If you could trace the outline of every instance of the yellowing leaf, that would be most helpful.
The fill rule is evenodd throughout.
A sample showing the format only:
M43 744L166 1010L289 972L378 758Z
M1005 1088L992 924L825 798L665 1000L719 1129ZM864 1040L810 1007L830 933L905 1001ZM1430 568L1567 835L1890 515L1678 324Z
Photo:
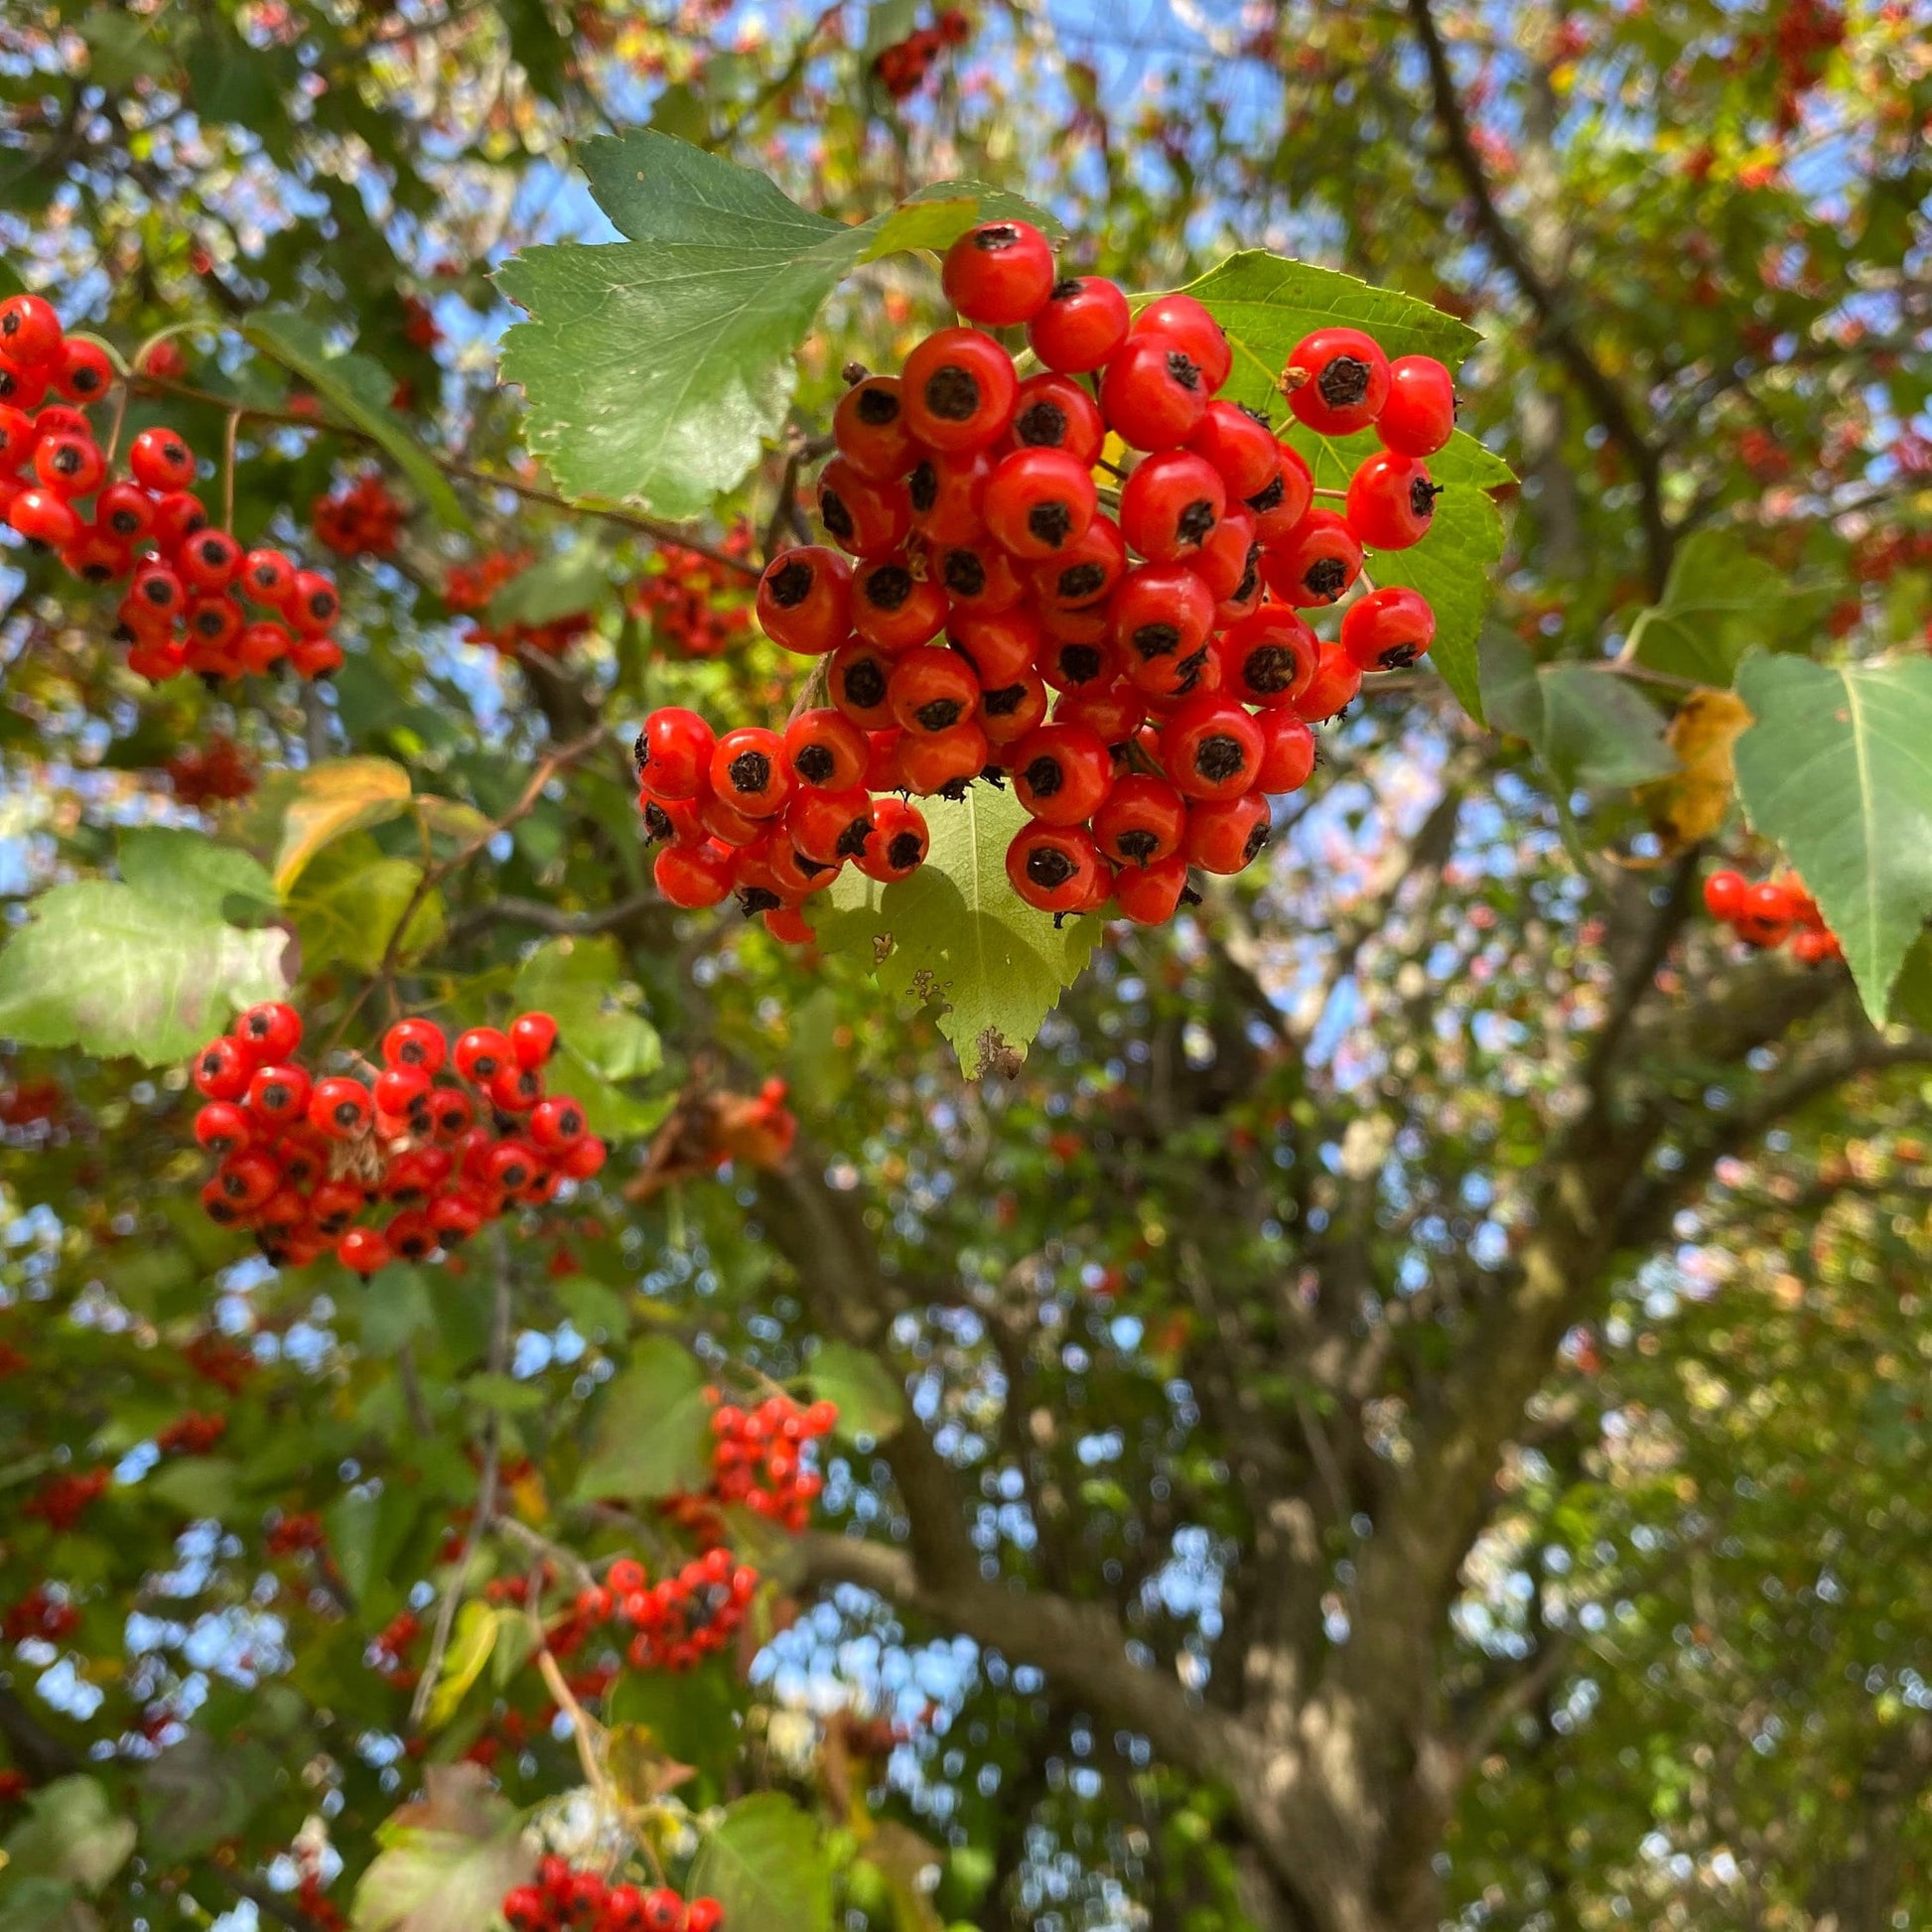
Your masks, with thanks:
M409 773L389 760L372 758L347 758L321 761L301 772L285 806L272 871L277 892L285 895L315 854L334 840L399 816L410 804Z
M444 1667L428 1709L427 1720L432 1730L448 1723L488 1662L498 1636L499 1616L495 1608L474 1599L465 1603L458 1615L454 1634L444 1661Z
M1639 797L1672 853L1716 833L1727 813L1735 781L1732 745L1752 720L1742 700L1728 690L1701 689L1689 695L1666 732L1665 743L1677 755L1682 770L1641 789Z

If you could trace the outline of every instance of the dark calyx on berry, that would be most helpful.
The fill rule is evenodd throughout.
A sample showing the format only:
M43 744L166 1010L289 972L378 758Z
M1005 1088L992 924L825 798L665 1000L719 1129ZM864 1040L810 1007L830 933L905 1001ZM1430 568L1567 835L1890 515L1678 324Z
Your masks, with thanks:
M1054 548L1064 547L1071 533L1072 525L1071 513L1065 503L1054 500L1035 504L1029 513L1027 523L1028 531L1036 541Z
M1064 781L1064 774L1058 761L1049 756L1043 755L1035 759L1027 768L1025 775L1028 785L1035 796L1042 798L1051 797L1059 792Z
M1123 856L1135 863L1145 865L1152 859L1159 847L1159 840L1154 832L1146 830L1130 830L1118 834L1115 840L1116 847Z
M795 755L792 761L796 773L810 784L821 785L832 776L836 766L835 757L828 749L820 745L807 745ZM653 806L646 809L647 823L649 811L659 809ZM665 822L668 831L669 821L666 817Z
M970 548L959 548L946 551L941 559L941 578L948 591L960 597L976 597L983 593L986 585L986 572L983 560Z
M890 865L896 869L904 869L917 864L923 853L922 842L916 832L902 831L895 836L889 845L887 855Z
M1212 503L1205 498L1194 500L1185 506L1175 521L1178 535L1187 543L1199 545L1214 531L1218 516Z
M894 423L899 417L900 407L897 396L891 389L878 385L869 385L861 390L854 410L861 420L870 426L883 427Z
M1413 514L1422 519L1427 519L1433 516L1436 498L1445 486L1436 484L1423 478L1417 478L1411 484L1409 495L1410 506Z
M913 509L922 514L932 508L937 499L938 487L937 472L931 462L922 460L912 471L908 479L908 494Z
M986 714L993 717L1004 717L1013 715L1025 700L1029 686L1023 681L982 694L981 705Z
M887 693L887 676L882 666L869 659L863 659L847 668L844 674L844 693L852 703L865 710L874 709L885 701Z
M913 715L923 731L936 734L949 728L958 722L963 710L961 703L954 698L936 698L915 709Z
M1019 244L1022 238L1017 228L1009 223L992 223L983 225L974 232L973 244L980 252L996 254L1004 252Z
M1048 890L1061 886L1074 876L1076 869L1074 862L1057 847L1042 845L1029 854L1026 865L1027 876L1034 884Z
M925 405L933 417L942 421L969 422L981 408L981 392L976 378L968 369L948 362L927 378L923 392Z
M855 525L851 510L834 488L821 486L819 497L819 515L826 528L836 537L849 540L854 533Z
M655 800L647 802L644 808L643 817L647 840L654 843L670 839L674 836L674 827L668 815Z
M783 565L766 580L774 604L783 609L795 608L810 595L815 576L809 563L795 559Z
M784 903L775 893L760 887L747 887L739 890L735 897L746 917L751 917L760 912L778 909Z
M1017 443L1032 447L1058 448L1063 445L1068 429L1067 415L1059 405L1046 398L1039 398L1031 403L1016 416L1013 425L1013 434Z
M1358 405L1368 393L1372 373L1369 364L1356 357L1342 353L1332 358L1318 374L1316 385L1324 403L1332 410Z
M1272 694L1288 688L1293 684L1298 666L1296 652L1278 643L1257 646L1243 661L1242 676L1248 687L1254 691Z
M1272 835L1272 823L1264 818L1255 826L1243 848L1244 864L1252 862L1268 843Z
M1105 666L1105 659L1098 646L1083 644L1072 644L1063 649L1059 656L1060 669L1069 681L1076 684L1091 683L1100 676Z
M1286 484L1284 477L1278 474L1271 482L1255 494L1244 499L1246 506L1257 513L1265 513L1279 506L1285 496Z
M1107 574L1104 565L1092 562L1084 562L1066 568L1056 579L1056 594L1062 598L1072 600L1082 600L1098 596L1105 589Z
M756 796L765 791L771 783L771 761L767 755L759 751L749 750L739 754L729 764L728 773L733 789L750 796Z
M912 593L913 580L908 570L898 565L884 565L871 572L864 582L864 592L868 603L878 610L890 612L898 610Z
M860 817L854 819L841 834L835 845L835 851L843 858L857 859L864 856L875 827L871 817Z
M1247 763L1247 755L1239 741L1227 735L1214 735L1203 740L1195 752L1193 761L1196 772L1203 778L1216 783L1223 782L1241 772Z
M1338 596L1347 583L1349 574L1346 563L1340 558L1328 557L1318 559L1308 568L1303 580L1310 593L1325 600L1331 600Z
M1197 364L1181 350L1173 349L1167 355L1167 368L1172 378L1189 391L1197 391L1201 386L1201 372Z
M1144 661L1174 653L1181 638L1175 625L1157 621L1141 625L1132 632L1130 641Z

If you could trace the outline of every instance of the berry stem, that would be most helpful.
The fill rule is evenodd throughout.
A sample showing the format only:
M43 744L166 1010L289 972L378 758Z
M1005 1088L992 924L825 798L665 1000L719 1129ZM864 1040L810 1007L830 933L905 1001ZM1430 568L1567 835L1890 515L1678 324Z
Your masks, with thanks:
M236 451L242 412L238 409L230 409L224 424L222 450L222 481L223 528L232 530L234 521Z

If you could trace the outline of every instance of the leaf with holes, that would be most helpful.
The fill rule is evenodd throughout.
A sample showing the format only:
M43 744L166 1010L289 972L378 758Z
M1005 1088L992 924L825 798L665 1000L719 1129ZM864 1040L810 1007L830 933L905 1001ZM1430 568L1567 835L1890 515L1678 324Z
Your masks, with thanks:
M1883 1020L1902 964L1932 913L1932 660L1923 657L1878 664L1826 666L1799 657L1757 655L1744 660L1736 686L1754 721L1733 751L1739 793L1753 828L1785 850L1842 945L1868 1015Z
M1005 854L1016 832L1032 821L1011 791L976 782L959 802L936 797L920 801L930 832L929 858L910 878L883 887L848 867L824 897L808 907L822 948L853 953L871 962L880 985L897 996L945 1001L938 1023L969 1078L988 1068L1012 1070L1063 992L1084 970L1103 925L1097 916L1070 918L1056 928L1052 915L1027 906L1014 895L1005 871Z
M1228 259L1185 290L1205 305L1227 333L1235 354L1231 374L1221 393L1280 422L1287 415L1277 385L1296 344L1315 329L1336 325L1355 327L1373 336L1391 358L1413 353L1433 355L1453 371L1481 339L1469 327L1412 296L1376 288L1347 274L1247 250ZM1433 479L1444 486L1428 536L1403 552L1373 552L1368 572L1376 584L1412 587L1430 599L1438 630L1429 656L1465 710L1480 722L1483 714L1475 648L1502 545L1502 522L1489 490L1514 481L1507 464L1460 431L1429 464ZM1318 438L1289 417L1288 438L1310 460L1318 486L1341 489L1363 458L1382 448L1371 431L1344 439Z
M895 251L942 247L990 211L1047 220L1024 201L971 183L941 184L870 222L849 226L798 207L765 177L652 129L588 142L580 153L595 199L627 240L602 245L560 244L529 249L497 271L498 286L529 316L506 336L501 374L526 391L529 445L572 494L631 502L672 517L693 517L744 478L781 428L795 387L794 354L831 290L857 265Z

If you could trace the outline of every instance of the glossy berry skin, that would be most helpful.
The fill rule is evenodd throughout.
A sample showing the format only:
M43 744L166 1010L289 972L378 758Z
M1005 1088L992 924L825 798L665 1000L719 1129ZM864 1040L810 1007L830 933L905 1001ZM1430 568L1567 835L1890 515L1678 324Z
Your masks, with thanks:
M129 470L135 481L151 490L169 491L187 488L196 479L196 463L188 445L176 432L161 428L149 428L138 433L130 444L127 458Z
M181 576L190 590L203 595L215 595L228 591L241 571L242 553L232 537L223 531L208 529L196 534L181 548L178 565Z
M841 549L859 558L883 557L900 547L909 532L911 513L909 497L901 482L879 483L868 479L842 457L831 461L821 475L818 489L818 516Z
M236 589L257 605L279 611L285 608L294 595L296 569L285 554L272 548L256 548L245 553L236 582Z
M1048 704L1048 687L1038 675L1027 673L1007 685L980 692L977 713L978 722L994 752L1028 734L1044 721Z
M709 768L717 741L711 727L699 714L679 707L663 707L649 715L632 749L638 776L657 796L679 802L697 797L709 784Z
M1717 919L1732 923L1743 914L1748 886L1742 875L1730 870L1722 870L1711 875L1704 883L1703 896L1707 908Z
M1266 845L1273 819L1265 794L1251 790L1232 798L1197 802L1190 807L1182 851L1185 862L1206 872L1229 877L1244 870Z
M838 713L864 731L881 731L895 726L889 702L889 690L894 661L890 654L857 637L832 655L827 668L827 690Z
M773 558L760 579L756 601L757 620L766 635L780 646L801 655L816 656L835 650L851 632L851 568L836 551L817 546L803 546L784 551Z
M1285 542L1264 552L1262 571L1271 592L1296 608L1312 608L1335 603L1360 575L1363 546L1348 521L1330 510L1312 509Z
M90 436L72 431L50 436L42 435L34 451L34 472L42 486L67 499L89 495L98 488L105 469L102 454Z
M1262 760L1256 776L1256 789L1269 795L1299 790L1311 774L1317 759L1313 733L1306 721L1289 709L1259 713L1256 719L1264 740Z
M735 850L713 839L699 846L672 845L659 850L653 863L653 879L660 893L673 904L690 910L718 905L731 894L735 876Z
M969 320L992 328L1029 323L1046 304L1055 281L1052 250L1042 232L1025 221L1004 220L982 223L960 236L948 249L942 265L942 287L957 311Z
M998 613L1012 609L1024 600L1028 588L1010 554L988 536L972 542L943 547L932 554L932 565L950 601L952 617Z
M907 556L897 555L865 564L854 574L852 598L852 625L858 636L888 653L896 653L928 642L939 633L947 621L948 605L945 593L936 583L916 575Z
M1111 748L1125 744L1146 717L1146 698L1131 683L1123 679L1105 688L1088 687L1061 697L1054 710L1054 722L1083 725Z
M981 509L986 483L992 473L993 459L989 450L977 449L952 457L922 456L907 478L907 491L912 510L912 527L931 544L941 547L972 543L984 536L984 520Z
M848 389L833 411L832 432L841 456L860 475L876 483L890 483L904 477L917 461L918 450L904 419L898 377L870 375Z
M987 617L975 616L957 619L948 631L953 643L972 663L982 688L996 688L1010 683L1033 666L1041 638L1038 620L1023 609Z
M297 631L308 636L319 636L329 632L341 615L341 601L334 584L325 573L299 569L295 576L293 591L286 607L286 616Z
M1319 723L1337 714L1353 701L1359 691L1362 673L1340 644L1324 642L1319 653L1315 674L1307 687L1292 703L1294 714L1310 723Z
M369 1091L360 1081L347 1076L330 1076L315 1084L306 1114L310 1125L320 1133L333 1140L353 1139L368 1129L373 1120L373 1108Z
M153 505L146 492L136 485L125 483L115 483L102 489L96 501L95 518L97 525L124 543L132 545L149 534L154 524Z
M311 1076L300 1066L293 1063L272 1063L257 1067L251 1076L246 1093L246 1104L251 1114L263 1124L286 1126L305 1117L312 1092Z
M507 1035L495 1028L484 1027L470 1030L457 1037L450 1056L458 1074L475 1085L485 1086L504 1068L514 1063L514 1052Z
M1344 612L1338 640L1352 661L1365 672L1393 670L1414 664L1428 651L1436 628L1434 611L1421 593L1407 587L1385 586L1360 598Z
M983 497L983 513L990 533L1013 557L1027 563L1039 563L1062 555L1083 536L1093 518L1098 503L1090 466L1062 450L1026 447L1006 457L994 469Z
M992 747L976 718L970 717L947 731L932 735L899 733L896 747L895 761L897 778L903 787L920 796L929 796L952 784L967 781L977 776L989 761Z
M1208 390L1218 390L1228 379L1232 366L1232 348L1221 326L1198 300L1181 292L1162 296L1143 306L1133 318L1132 336L1163 336L1175 344L1199 366Z
M1107 796L1113 782L1112 755L1098 736L1078 725L1048 724L1020 740L1012 749L1014 796L1033 817L1052 825L1075 825L1088 820Z
M1235 797L1253 786L1263 751L1262 728L1242 706L1211 691L1184 700L1173 712L1160 734L1162 763L1173 787L1191 800Z
M567 1097L557 1096L541 1100L530 1112L526 1130L532 1143L544 1153L558 1153L575 1144L587 1131L582 1109L576 1101Z
M1154 334L1132 336L1126 345L1109 361L1101 379L1100 406L1108 422L1125 443L1136 449L1151 451L1176 447L1188 441L1203 420L1210 391L1199 365L1170 339Z
M874 833L865 851L853 861L862 875L884 884L909 877L923 861L929 848L929 834L924 816L907 801L894 797L877 798L873 806Z
M1066 373L1086 373L1104 366L1126 341L1131 323L1131 313L1125 295L1114 282L1098 277L1073 277L1054 282L1045 303L1028 324L1028 342L1045 369Z
M387 1266L393 1258L387 1242L381 1233L371 1228L351 1228L341 1237L336 1250L338 1259L352 1272L365 1278Z
M836 867L863 854L874 831L871 794L860 786L847 791L803 790L795 793L784 814L783 831L797 852L816 865Z
M530 1069L540 1068L549 1061L558 1043L559 1030L555 1018L543 1011L532 1011L516 1016L508 1032L517 1065Z
M1188 440L1187 448L1213 465L1223 480L1227 497L1232 501L1245 499L1266 487L1276 475L1281 445L1268 424L1237 404L1217 398L1208 403L1200 424Z
M1113 901L1121 915L1139 924L1151 926L1164 925L1173 918L1187 886L1187 862L1176 853L1145 866L1121 867L1113 881Z
M192 1075L194 1085L207 1099L239 1101L245 1093L255 1063L234 1040L224 1036L209 1042L197 1054Z
M390 1068L410 1068L421 1072L426 1080L442 1069L447 1057L447 1042L441 1028L426 1019L412 1018L396 1023L385 1034L381 1042L382 1059Z
M980 684L970 664L959 654L943 647L923 646L906 652L896 661L889 681L888 704L896 723L908 733L934 735L948 730L973 716L980 694Z
M1090 470L1105 450L1106 425L1093 398L1083 386L1064 375L1048 372L1033 375L1020 384L1009 437L1012 448L1060 449Z
M1216 622L1223 625L1251 613L1260 601L1263 588L1260 573L1261 544L1255 534L1255 521L1251 513L1240 507L1225 511L1206 542L1189 559L1190 565L1202 578L1216 600Z
M1111 684L1124 669L1117 645L1106 635L1103 625L1096 622L1096 636L1047 634L1035 663L1042 681L1057 692Z
M801 714L787 724L783 736L784 751L799 785L842 792L864 782L869 748L863 731L832 708L818 708Z
M1116 641L1121 645L1129 677L1141 688L1155 695L1177 688L1185 673L1180 668L1205 647L1213 619L1213 597L1199 577L1180 564L1146 564L1129 571L1116 591L1110 609L1110 621Z
M1345 509L1348 525L1366 546L1394 551L1412 546L1425 536L1433 517L1438 487L1432 483L1427 467L1417 460L1386 451L1366 459L1355 472L1348 486Z
M186 611L188 601L186 587L177 573L161 562L151 562L141 566L134 576L129 599L146 610L155 622L170 622Z
M79 518L63 496L44 487L36 486L20 490L7 509L7 520L11 527L31 543L46 549L65 549L76 540L82 527Z
M1275 478L1258 491L1243 499L1243 506L1255 517L1257 537L1266 545L1282 542L1309 513L1313 501L1312 474L1299 453L1286 445L1280 445Z
M1156 863L1178 851L1187 823L1187 805L1179 792L1163 778L1131 771L1116 779L1108 796L1094 814L1091 829L1100 850L1119 867L1142 867Z
M1420 460L1435 454L1447 445L1454 431L1455 397L1452 377L1443 363L1428 355L1414 354L1401 357L1389 363L1389 394L1376 420L1376 432L1388 450Z
M94 342L70 340L63 344L58 362L54 366L53 382L58 391L71 403L84 405L96 402L107 393L113 379L112 362L103 347Z
M1363 332L1341 326L1315 331L1299 343L1288 358L1288 403L1300 421L1320 435L1347 435L1368 426L1379 415L1387 399L1390 383L1388 359L1378 345Z
M1222 663L1224 689L1241 703L1264 708L1291 706L1314 677L1320 644L1310 626L1291 608L1266 606L1223 631L1215 641Z
M1219 472L1206 459L1178 449L1149 455L1129 476L1121 490L1119 518L1122 535L1130 549L1152 562L1173 562L1196 553L1211 536L1226 507L1227 487Z
M1049 562L1035 567L1031 579L1037 603L1050 610L1067 611L1090 609L1101 605L1127 570L1129 561L1126 541L1118 524L1103 512L1096 512L1081 537Z
M760 727L744 727L727 733L716 742L708 769L712 790L736 810L751 818L768 818L782 809L794 781L779 735Z
M970 329L956 328L936 331L908 354L901 375L901 398L910 432L929 450L956 455L988 447L1007 431L1017 399L1018 381L1009 353L993 339Z
M210 526L205 506L193 493L184 489L162 492L154 500L154 543L169 558L177 558L184 545L194 536Z
M1021 828L1010 844L1005 860L1008 879L1019 898L1039 910L1057 913L1077 912L1091 902L1095 889L1106 877L1102 870L1105 863L1092 837L1078 824L1053 825L1042 822Z
M255 1130L246 1111L232 1102L212 1101L202 1107L197 1114L194 1129L198 1145L218 1156L239 1152L255 1139Z
M232 1035L256 1064L288 1060L296 1051L303 1036L303 1024L298 1013L284 1001L257 1003L245 1010L232 1028Z
M10 476L22 469L32 456L41 432L37 418L24 410L7 403L0 403L0 473Z
M19 369L41 369L56 360L63 346L63 330L56 311L42 297L21 292L0 303L0 352Z

